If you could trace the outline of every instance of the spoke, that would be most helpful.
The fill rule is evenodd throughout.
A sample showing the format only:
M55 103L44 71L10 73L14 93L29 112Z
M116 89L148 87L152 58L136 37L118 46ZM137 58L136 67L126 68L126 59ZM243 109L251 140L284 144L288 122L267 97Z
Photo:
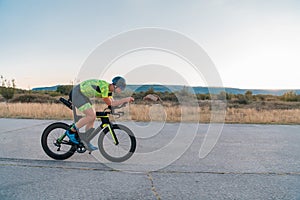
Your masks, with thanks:
M61 143L60 142L60 147L57 146L53 143L57 142L57 139L63 135L61 134L64 134L65 129L59 129L57 130L53 130L49 135L47 141L48 146L51 150L57 154L63 154L67 152L71 149L71 146L67 144ZM62 141L66 141L66 142L68 141L64 140ZM59 151L57 150L60 149Z

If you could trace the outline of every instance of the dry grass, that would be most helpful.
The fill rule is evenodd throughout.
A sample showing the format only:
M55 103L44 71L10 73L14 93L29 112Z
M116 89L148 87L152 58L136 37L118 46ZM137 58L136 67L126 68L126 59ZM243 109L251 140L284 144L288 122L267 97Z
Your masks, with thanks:
M249 109L235 108L229 108L228 110L227 108L226 118L226 122L229 123L253 123L274 124L300 124L300 109L296 109L288 110L290 109L264 110L258 110L253 108Z
M224 116L226 123L241 123L264 124L300 124L300 109L294 109L290 110L286 109L270 110L259 110L252 108L251 109L247 108L228 108L224 111L220 110L215 111L212 117L212 111L207 107L198 107L194 108L190 107L184 107L177 106L160 108L163 112L157 112L156 115L149 113L150 106L140 105L130 108L130 113L133 120L142 121L150 121L148 120L160 121L166 118L166 121L171 122L178 122L182 121L191 122L199 122L203 123L218 122L224 122Z
M194 107L173 105L146 105L134 104L124 109L126 115L121 119L125 120L146 121L158 121L179 122L183 121L188 122L196 122L207 123L211 122L212 112L208 107ZM300 109L280 109L266 110L262 109L258 110L254 108L227 108L225 120L226 123L253 123L260 124L258 123L269 124L300 124ZM0 103L0 117L11 118L22 118L45 119L72 119L72 112L62 104L51 104L29 103ZM214 122L223 122L223 112L216 110L214 117ZM103 109L103 105L97 105L96 109Z
M71 119L72 117L72 112L62 104L34 103L1 103L0 106L0 117L11 118L24 118L43 119Z

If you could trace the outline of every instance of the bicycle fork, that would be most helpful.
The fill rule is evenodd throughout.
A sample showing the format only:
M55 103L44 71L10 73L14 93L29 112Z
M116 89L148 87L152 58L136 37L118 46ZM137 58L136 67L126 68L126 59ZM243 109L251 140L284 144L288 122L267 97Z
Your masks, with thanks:
M119 144L119 142L113 129L112 128L111 124L106 124L106 123L101 126L104 128L106 128L107 127L109 131L109 132L111 135L111 136L113 139L114 144L117 145Z

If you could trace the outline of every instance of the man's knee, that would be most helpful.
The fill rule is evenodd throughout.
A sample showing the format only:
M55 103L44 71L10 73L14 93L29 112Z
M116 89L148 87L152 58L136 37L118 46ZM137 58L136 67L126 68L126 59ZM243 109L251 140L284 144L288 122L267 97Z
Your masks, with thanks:
M96 114L94 113L95 114L91 114L87 116L89 122L94 122L96 119Z

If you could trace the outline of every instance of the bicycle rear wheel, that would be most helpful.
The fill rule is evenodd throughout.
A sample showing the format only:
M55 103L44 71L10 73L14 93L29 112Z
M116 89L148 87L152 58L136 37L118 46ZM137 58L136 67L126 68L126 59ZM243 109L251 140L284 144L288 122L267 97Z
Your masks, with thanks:
M116 124L112 124L112 128L114 131L119 142L118 146L114 144L114 141L110 133L108 128L105 128L101 133L98 139L98 144L99 150L103 156L105 158L110 161L115 162L121 162L125 161L131 157L135 151L136 147L136 139L133 133L130 129L125 126Z
M64 123L58 122L50 125L45 129L42 135L41 140L41 144L46 154L50 157L57 160L62 160L66 159L70 157L74 154L76 150L76 146L72 144L69 140L65 135L65 132L69 127L70 126Z

